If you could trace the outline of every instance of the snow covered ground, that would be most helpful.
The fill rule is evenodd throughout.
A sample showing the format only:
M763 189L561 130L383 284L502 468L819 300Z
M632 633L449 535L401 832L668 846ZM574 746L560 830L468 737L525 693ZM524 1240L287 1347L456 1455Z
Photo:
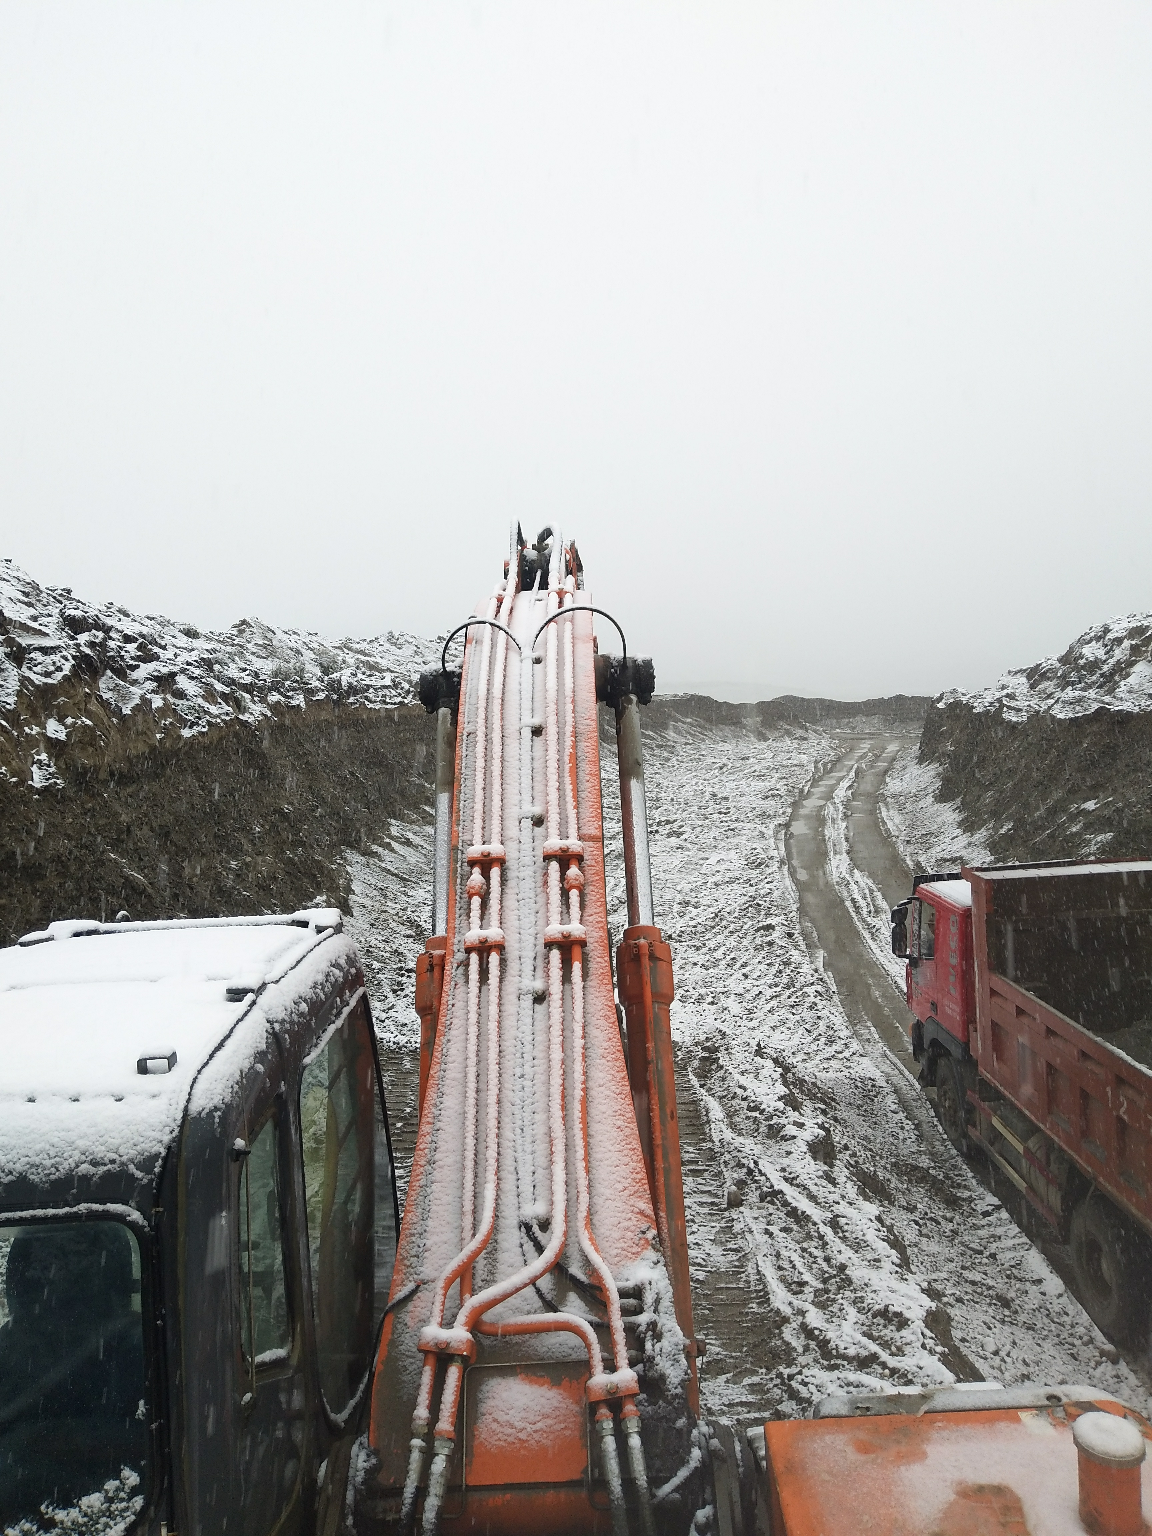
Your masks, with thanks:
M1130 1370L1105 1358L1106 1342L996 1199L983 1189L917 1106L907 1075L879 1043L864 1051L841 1010L834 988L803 943L783 839L793 802L836 749L825 735L684 728L646 743L646 769L658 918L672 943L678 996L673 1015L677 1046L705 1112L715 1172L687 1189L694 1284L706 1286L719 1226L744 1247L747 1269L728 1340L710 1344L703 1377L707 1408L743 1414L756 1391L764 1410L798 1415L828 1392L977 1377L1004 1381L1090 1382L1142 1406L1146 1395ZM764 1330L747 1305L757 1295L771 1312L770 1344L762 1361L743 1358L740 1341ZM729 1211L727 1189L738 1189L742 1203Z
M375 846L368 855L349 851L347 858L352 881L351 905L354 913L346 925L360 952L384 1071L400 1204L403 1209L417 1125L419 1023L414 1007L415 963L431 927L433 818L430 804L424 817L408 821L392 820L387 846Z
M1091 1383L1146 1408L1146 1393L1126 1366L1108 1361L1105 1341L996 1199L980 1186L940 1134L917 1088L876 1038L863 1044L844 1016L832 982L804 942L783 837L795 800L839 750L833 738L815 731L680 726L646 737L646 773L658 921L672 942L677 990L672 1019L682 1077L681 1118L696 1326L708 1343L702 1378L706 1411L748 1420L765 1413L802 1415L829 1392L967 1379ZM387 847L351 857L355 916L350 926L361 947L390 1083L394 1138L404 1178L415 1126L416 1020L411 1003L414 962L426 932L431 860L431 821L395 824ZM603 750L610 921L615 942L625 924L613 752ZM836 841L851 787L847 782L837 810L829 809L826 832L836 860L847 858L846 841Z
M995 862L986 842L992 831L989 827L971 835L962 830L958 802L943 802L938 799L942 768L936 763L919 764L916 743L911 743L901 750L885 781L879 800L879 813L883 825L912 873L958 869L962 864L976 865Z

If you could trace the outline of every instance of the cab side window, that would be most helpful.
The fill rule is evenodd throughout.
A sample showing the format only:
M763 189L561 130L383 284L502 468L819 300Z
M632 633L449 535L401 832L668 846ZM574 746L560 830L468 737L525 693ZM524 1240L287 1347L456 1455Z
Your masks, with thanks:
M341 1413L358 1389L369 1366L376 1322L382 1308L381 1280L385 1298L397 1241L392 1173L378 1099L375 1059L367 1010L361 1004L325 1040L305 1066L301 1081L300 1116L308 1240L322 1393L330 1412Z
M921 912L919 939L920 946L919 950L920 958L927 960L934 958L936 908L930 903L923 900L920 904Z
M239 1196L239 1255L241 1314L241 1337L246 1371L286 1359L292 1341L285 1270L279 1160L277 1154L277 1122L275 1114L268 1117L250 1144L250 1151L241 1161Z

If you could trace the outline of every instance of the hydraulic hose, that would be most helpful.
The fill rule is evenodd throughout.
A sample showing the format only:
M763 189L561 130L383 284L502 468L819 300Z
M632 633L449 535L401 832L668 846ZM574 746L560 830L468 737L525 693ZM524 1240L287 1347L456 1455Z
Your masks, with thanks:
M613 1405L618 1406L629 1466L639 1497L643 1532L651 1536L653 1523L636 1400L640 1383L629 1368L619 1291L595 1240L590 1215L584 998L583 849L579 834L574 624L548 622L575 610L575 578L565 573L563 541L553 540L548 583L545 656L543 722L534 720L536 690L532 647L521 647L516 855L518 928L517 1011L512 1090L517 1205L521 1221L536 1212L535 1136L528 1128L530 1098L534 1112L536 961L538 950L533 732L544 726L544 946L548 1029L547 1076L550 1206L546 1246L514 1272L472 1293L472 1267L490 1243L496 1216L501 1088L500 1013L503 795L503 697L516 574L511 568L506 586L489 605L484 635L475 703L473 843L468 850L468 972L462 1249L440 1276L420 1343L424 1355L402 1511L405 1532L412 1529L427 1444L439 1360L446 1359L422 1522L424 1536L438 1532L445 1497L467 1364L475 1355L476 1335L497 1338L565 1331L581 1339L589 1355L587 1389L615 1536L628 1536L628 1519ZM615 1369L606 1373L599 1339L589 1319L561 1311L493 1319L486 1315L536 1283L561 1263L568 1239L568 1126L566 1122L565 1055L571 1044L576 1122L571 1131L577 1199L576 1236L607 1312ZM478 1151L481 956L487 965L486 1090L483 1124L485 1163L480 1219L473 1229ZM447 1296L458 1279L461 1302L452 1326L443 1327ZM564 958L569 957L571 1038L566 1040ZM525 622L534 626L533 604L526 604ZM482 840L486 800L488 839Z
M440 1329L449 1291L458 1279L466 1286L468 1270L490 1237L495 1211L497 1140L491 1136L486 1144L485 1211L480 1230L473 1233L477 1134L480 981L481 953L487 948L489 993L489 1067L495 1046L498 1065L499 991L499 955L490 935L499 932L499 882L496 886L497 913L486 941L468 943L473 935L485 935L480 923L487 883L474 866L466 890L469 907L469 929L464 940L468 954L464 1153L461 1234L463 1247L439 1278L433 1298L429 1326ZM438 1356L428 1350L425 1357L413 1418L408 1463L401 1507L401 1530L412 1531L432 1409ZM502 747L502 732L490 743L487 726L491 640L495 624L485 625L476 693L476 727L473 754L473 846L483 845L486 757L491 747L498 755ZM490 599L485 617L491 621L511 596L517 573L511 569L505 585ZM506 639L501 633L498 644L497 710L502 710L503 673ZM489 1070L489 1102L498 1096L498 1074ZM494 777L500 777L500 763L494 758Z

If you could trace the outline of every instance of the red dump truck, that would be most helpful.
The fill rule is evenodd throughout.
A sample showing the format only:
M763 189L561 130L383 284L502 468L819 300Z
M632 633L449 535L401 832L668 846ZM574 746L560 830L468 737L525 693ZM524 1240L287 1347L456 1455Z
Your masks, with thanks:
M892 952L907 959L906 983L913 1049L925 1088L934 1089L937 1114L952 1143L966 1156L981 1148L1070 1250L1081 1301L1105 1333L1139 1343L1150 1331L1149 1276L1152 1272L1152 861L1059 863L977 868L915 877L913 894L892 911Z

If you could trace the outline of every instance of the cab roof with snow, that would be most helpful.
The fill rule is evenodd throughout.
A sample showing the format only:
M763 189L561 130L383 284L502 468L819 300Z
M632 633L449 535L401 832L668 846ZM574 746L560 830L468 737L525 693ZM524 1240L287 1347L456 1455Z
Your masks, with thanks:
M311 909L284 916L114 924L59 922L0 951L0 1207L29 1209L40 1204L114 1199L139 1210L151 1203L164 1159L188 1113L209 1113L228 1099L242 1075L281 1034L310 1019L329 1002L348 1001L362 985L359 962L336 909Z

